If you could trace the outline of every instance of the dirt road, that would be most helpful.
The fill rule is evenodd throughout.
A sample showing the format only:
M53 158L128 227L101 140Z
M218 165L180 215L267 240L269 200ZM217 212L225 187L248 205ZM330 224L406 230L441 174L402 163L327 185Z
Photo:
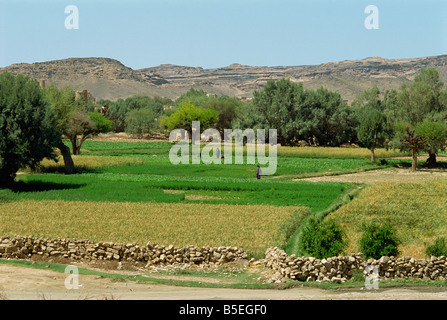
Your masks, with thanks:
M345 182L370 184L380 182L416 182L447 177L447 172L436 169L429 170L429 169L420 170L413 172L408 169L392 169L375 170L357 173L340 175L322 176L310 178L296 179L293 181L304 180L302 181L323 182Z
M371 290L358 288L335 291L303 287L282 290L268 289L230 289L208 288L195 288L143 283L139 283L132 281L114 281L110 279L91 276L79 275L79 289L66 289L65 282L68 275L48 270L43 270L5 265L0 265L0 300L127 300L213 300L217 299L232 300L352 300L447 300L447 288L435 288L414 290L398 288L385 289Z

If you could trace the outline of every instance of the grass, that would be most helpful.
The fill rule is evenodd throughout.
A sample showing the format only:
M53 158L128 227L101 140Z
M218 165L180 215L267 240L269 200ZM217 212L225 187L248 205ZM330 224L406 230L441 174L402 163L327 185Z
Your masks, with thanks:
M140 202L191 203L246 205L305 206L315 210L321 210L330 205L334 198L348 188L350 184L340 183L315 183L303 181L281 181L205 176L178 177L166 175L136 174L120 173L97 173L99 174L87 173L79 175L41 174L22 176L20 180L12 190L0 190L0 198L12 200L54 200L77 201ZM127 172L125 167L122 172Z
M411 256L415 258L425 258L425 243L431 243L438 237L447 236L447 198L446 191L447 179L442 178L434 180L408 183L392 182L377 183L362 190L357 198L339 209L331 213L327 217L341 223L342 227L346 230L350 244L346 251L353 252L359 252L358 242L361 236L360 231L362 224L377 223L381 224L390 223L396 231L398 237L402 243L399 248L401 256Z

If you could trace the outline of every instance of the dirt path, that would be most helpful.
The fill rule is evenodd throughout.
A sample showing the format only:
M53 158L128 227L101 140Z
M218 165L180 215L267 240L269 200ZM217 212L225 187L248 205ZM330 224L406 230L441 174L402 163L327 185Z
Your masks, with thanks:
M447 300L447 288L441 289L415 290L398 288L371 290L361 288L337 291L303 287L282 290L268 289L253 290L249 289L225 289L180 287L147 283L143 284L131 281L116 281L95 276L79 275L80 288L68 290L65 287L65 280L68 275L48 270L33 269L0 264L0 299L21 300L122 300L204 300L222 299L227 300L265 300L269 299L276 300L379 300Z
M428 170L429 169L420 170L413 172L408 169L398 169L393 168L391 169L376 170L350 174L327 176L322 176L310 178L294 179L294 181L303 180L303 181L322 182L346 182L370 184L378 182L414 182L447 177L447 171L442 171L438 169Z

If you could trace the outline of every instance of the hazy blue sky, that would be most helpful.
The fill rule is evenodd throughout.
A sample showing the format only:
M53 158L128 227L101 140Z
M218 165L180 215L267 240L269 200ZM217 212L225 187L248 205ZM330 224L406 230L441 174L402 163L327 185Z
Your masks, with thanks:
M73 57L107 57L117 59L127 66L135 69L168 63L209 68L222 67L234 63L263 66L318 64L333 61L360 59L371 56L380 56L386 58L407 58L447 54L447 0L332 0L146 0L119 1L115 0L52 0L0 0L0 67L22 62L28 63ZM368 16L364 9L369 5L375 5L379 10L379 29L367 29L363 23ZM64 9L69 5L75 5L79 11L79 29L67 29L64 22L69 15Z

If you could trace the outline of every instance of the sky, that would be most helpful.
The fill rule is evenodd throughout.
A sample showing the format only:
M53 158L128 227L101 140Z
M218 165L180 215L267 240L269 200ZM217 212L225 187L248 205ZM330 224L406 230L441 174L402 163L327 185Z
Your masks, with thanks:
M311 65L344 60L354 60L377 56L389 59L412 58L447 54L447 0L253 0L31 0L0 0L0 68L15 63L29 63L76 57L104 57L116 59L134 69L170 64L208 68L218 68L237 63L253 66L286 66ZM69 5L77 7L77 17L74 11L64 11ZM369 5L374 5L377 10L364 12Z

